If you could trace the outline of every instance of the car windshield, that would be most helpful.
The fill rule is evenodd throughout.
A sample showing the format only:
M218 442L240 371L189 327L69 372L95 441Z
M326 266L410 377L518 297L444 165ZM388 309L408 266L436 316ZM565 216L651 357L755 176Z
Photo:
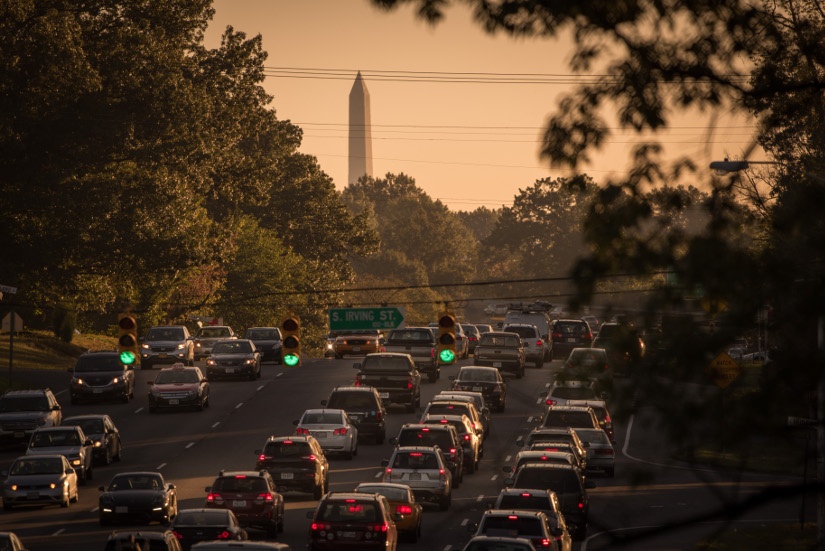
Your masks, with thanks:
M508 326L504 328L504 331L515 333L519 335L522 338L534 339L537 338L537 332L534 327L520 326Z
M329 522L376 522L380 517L375 504L371 502L363 502L354 500L336 501L327 501L322 503L317 515L317 520Z
M60 458L34 458L30 459L19 459L13 464L9 472L10 476L31 475L58 474L63 472L63 465Z
M5 396L0 401L0 412L4 413L13 412L38 411L49 411L49 401L45 397L39 396Z
M201 328L199 331L197 336L203 338L222 338L231 336L228 328Z
M462 368L457 379L463 381L495 382L498 381L495 370L481 369L470 369Z
M250 344L248 342L240 341L230 341L226 342L217 342L213 348L213 354L239 354L250 353L252 352Z
M93 418L87 419L64 419L62 424L65 426L80 426L85 435L98 434L102 434L104 431L103 421L101 419Z
M248 330L245 334L245 338L253 340L278 340L277 330L261 329L257 329L255 330Z
M493 335L489 334L482 334L479 340L479 346L511 348L516 348L520 345L519 338L512 336Z
M198 377L196 372L192 370L179 370L171 369L169 370L162 370L157 376L155 380L155 384L195 383L198 383Z
M76 364L74 369L75 373L84 373L103 372L122 371L123 367L119 359L115 354L110 355L96 355L85 357L81 357Z
M301 425L312 424L344 424L341 414L337 412L306 412L301 421Z
M609 445L610 443L609 439L605 432L601 429L576 429L576 431L582 441L592 444L596 444Z
M76 446L81 444L79 436L74 430L69 431L38 431L33 434L29 446L31 448L36 448L60 446Z
M228 510L222 510L218 509L212 510L206 510L200 509L198 510L180 511L174 522L175 526L230 526L229 514Z
M268 457L277 458L309 457L312 452L308 443L304 442L295 442L291 440L267 443L263 454Z
M391 466L397 469L438 469L439 467L437 458L433 453L419 452L401 452L396 454Z
M238 492L242 493L246 492L267 493L269 490L266 480L260 477L248 477L244 475L239 475L235 476L227 476L219 478L215 481L212 487L212 491L217 492Z
M109 491L140 490L158 490L163 488L163 482L160 476L149 474L128 474L126 475L118 475L113 478L109 487Z
M349 410L352 409L377 409L377 405L376 400L372 394L360 391L354 392L334 392L329 399L327 405L332 408Z
M507 494L500 496L494 508L499 509L516 509L539 510L547 511L552 509L552 505L547 495L534 495L528 492L522 492L518 494Z
M573 365L582 366L586 366L588 367L606 363L607 360L605 352L601 350L597 352L590 349L574 349L571 353L568 361Z
M409 493L406 488L400 488L392 486L380 485L362 485L357 486L356 491L360 493L377 493L384 496L391 501L409 501L410 499Z
M153 341L180 341L185 340L184 331L180 328L151 328L148 332L144 340Z

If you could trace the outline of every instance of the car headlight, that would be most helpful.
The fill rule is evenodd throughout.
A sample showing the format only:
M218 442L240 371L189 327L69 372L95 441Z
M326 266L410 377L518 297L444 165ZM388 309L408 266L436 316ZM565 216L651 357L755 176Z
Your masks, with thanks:
M72 466L79 466L81 465L81 461L80 457L73 457L72 459L71 457L71 462Z
M72 378L71 383L74 386L81 386L85 384L82 378Z
M112 380L112 384L117 384L123 381L122 380L122 379L118 377L114 377Z
M216 366L217 364L217 362L215 360L211 359L207 359L207 365L210 366Z
M145 350L149 350L150 349L150 345L146 343L142 343L144 344L141 344L141 348Z
M179 343L177 346L177 349L183 349L187 346L183 343Z
M245 360L245 365L254 365L256 362L254 358L250 359Z

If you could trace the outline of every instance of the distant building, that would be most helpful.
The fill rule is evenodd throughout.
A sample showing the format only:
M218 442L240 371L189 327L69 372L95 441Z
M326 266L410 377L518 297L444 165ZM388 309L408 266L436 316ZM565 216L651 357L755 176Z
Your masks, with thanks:
M348 183L352 184L365 175L373 176L371 131L370 104L369 93L359 70L349 96L349 160Z

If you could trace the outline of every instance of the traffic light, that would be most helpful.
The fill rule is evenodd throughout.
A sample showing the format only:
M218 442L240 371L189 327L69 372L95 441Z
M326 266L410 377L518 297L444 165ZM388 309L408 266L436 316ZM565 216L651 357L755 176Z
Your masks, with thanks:
M118 349L120 361L125 365L132 365L136 362L138 355L138 343L136 318L130 313L120 313L118 316Z
M456 337L455 333L456 327L456 321L454 316L448 312L444 312L439 316L438 325L438 348L437 352L439 362L443 364L451 364L455 362L456 358Z
M300 321L297 316L292 315L288 315L281 321L282 343L282 362L285 367L295 367L301 365L300 328Z

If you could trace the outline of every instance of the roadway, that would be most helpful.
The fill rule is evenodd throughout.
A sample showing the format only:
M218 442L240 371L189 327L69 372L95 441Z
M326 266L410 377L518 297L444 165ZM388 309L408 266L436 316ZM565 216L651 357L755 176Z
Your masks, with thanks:
M254 381L221 381L211 383L210 407L204 410L149 414L146 382L157 372L137 370L136 398L129 403L70 405L66 390L69 378L66 372L40 372L38 384L49 384L62 404L64 416L96 412L109 413L117 424L124 442L123 462L95 469L94 480L80 488L80 501L66 509L55 507L20 509L0 513L0 529L16 531L30 551L55 551L69 549L103 549L110 528L99 527L97 513L98 488L119 471L158 470L177 487L180 508L203 506L206 488L221 469L253 469L255 461L254 450L261 448L267 436L292 434L294 421L308 408L319 407L334 386L354 381L353 358L342 359L309 359L295 369L264 363L262 379ZM641 406L633 418L616 427L617 447L616 478L594 478L597 488L590 491L591 517L588 539L573 545L578 550L616 549L629 537L628 549L683 549L727 526L728 520L713 512L730 510L731 504L753 495L767 487L800 482L791 478L719 472L674 463L662 443L661 426L654 409ZM477 521L499 492L504 475L501 469L518 449L516 439L533 428L535 415L542 411L538 394L562 363L556 360L542 369L528 369L523 379L510 381L506 412L494 414L480 469L455 490L450 511L426 510L422 538L416 543L401 543L403 549L437 551L461 547L469 537L465 524ZM361 444L354 460L331 457L330 491L351 490L358 482L375 480L381 473L380 460L389 458L392 447L388 445ZM310 521L305 516L317 504L308 495L287 493L285 531L277 540L304 550ZM735 522L798 521L800 502L798 498L772 500ZM434 384L422 383L422 405L450 384L447 377L457 371L456 365L442 369L442 378ZM395 434L403 423L417 421L416 415L391 407L387 435ZM7 469L21 449L0 449L0 469ZM121 526L116 529L163 529L158 524L147 526ZM250 539L264 539L264 533L251 529ZM26 379L27 374L18 372L14 378Z

